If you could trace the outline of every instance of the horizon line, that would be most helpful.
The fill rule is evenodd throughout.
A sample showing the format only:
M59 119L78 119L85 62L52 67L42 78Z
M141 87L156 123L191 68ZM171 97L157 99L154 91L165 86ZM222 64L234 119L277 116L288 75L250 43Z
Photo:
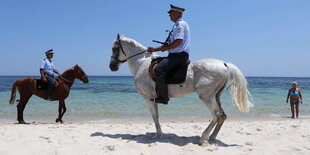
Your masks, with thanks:
M244 77L257 78L255 77L264 78L310 78L309 76L246 76ZM133 77L133 75L88 75L86 76L93 77ZM40 75L0 75L0 77L19 77L17 76L22 77L40 77Z

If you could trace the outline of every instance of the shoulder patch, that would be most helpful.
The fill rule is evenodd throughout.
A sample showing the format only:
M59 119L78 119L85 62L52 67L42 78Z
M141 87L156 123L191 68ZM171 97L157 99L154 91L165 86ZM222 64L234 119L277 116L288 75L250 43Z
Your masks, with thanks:
M177 31L177 33L181 33L181 28L178 28Z

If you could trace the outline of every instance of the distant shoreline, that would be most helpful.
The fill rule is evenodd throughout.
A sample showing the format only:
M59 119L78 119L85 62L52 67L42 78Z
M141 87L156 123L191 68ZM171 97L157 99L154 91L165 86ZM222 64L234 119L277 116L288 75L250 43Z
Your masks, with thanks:
M124 122L131 123L147 123L145 122L153 123L153 121L151 116L150 114L146 116L135 116L127 117L129 116L110 117L98 116L89 118L85 118L81 116L78 117L74 116L67 116L63 119L65 123L71 124L72 123L92 123L90 122L97 123L126 123ZM302 115L297 119L293 119L288 116L290 115L284 116L275 116L253 117L242 117L234 115L228 115L228 117L226 121L232 122L243 121L283 121L288 120L286 121L293 120L309 120L310 116L306 115ZM212 116L210 115L201 117L195 116L191 117L169 116L168 117L163 115L164 116L160 116L160 122L183 122L181 123L190 122L198 122L202 123L204 122L208 123L212 121ZM27 123L33 124L38 123L55 123L55 119L57 114L55 112L55 116L40 116L25 116L27 119ZM0 124L6 124L17 123L16 119L11 117L9 118L0 118Z

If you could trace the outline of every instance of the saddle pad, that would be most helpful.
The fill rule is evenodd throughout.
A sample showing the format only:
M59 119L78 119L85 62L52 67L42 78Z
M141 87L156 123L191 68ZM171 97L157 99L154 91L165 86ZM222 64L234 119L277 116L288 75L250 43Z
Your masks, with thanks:
M43 82L43 80L41 79L36 79L36 88L39 90L46 90L47 89L47 85L48 83L47 82ZM59 83L59 79L55 79L56 81L55 87L57 87L58 83Z
M183 83L186 79L188 64L189 66L190 62L189 59L186 63L182 64L179 65L175 67L171 70L169 72L166 77L166 83L169 84L179 84ZM149 67L149 73L154 81L156 81L156 77L155 70L156 65L164 59L167 57L158 57L155 59L153 59Z
M47 82L44 82L40 79L36 79L36 88L40 90L46 90L47 88Z

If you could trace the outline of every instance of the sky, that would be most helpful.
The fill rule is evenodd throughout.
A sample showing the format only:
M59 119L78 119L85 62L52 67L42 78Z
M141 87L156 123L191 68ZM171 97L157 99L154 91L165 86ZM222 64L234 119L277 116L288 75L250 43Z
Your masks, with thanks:
M304 0L88 0L26 0L0 0L0 75L39 75L40 62L45 56L44 52L50 49L54 49L54 63L57 69L62 72L76 64L80 65L88 75L105 76L131 75L126 63L121 66L119 72L110 72L109 65L112 45L118 33L135 40L145 46L160 46L151 40L160 40L164 41L168 34L165 30L169 30L173 25L167 13L171 4L185 8L183 19L188 22L191 32L191 43L190 60L195 61L205 58L214 58L233 63L247 76L290 77L310 77L310 0Z

